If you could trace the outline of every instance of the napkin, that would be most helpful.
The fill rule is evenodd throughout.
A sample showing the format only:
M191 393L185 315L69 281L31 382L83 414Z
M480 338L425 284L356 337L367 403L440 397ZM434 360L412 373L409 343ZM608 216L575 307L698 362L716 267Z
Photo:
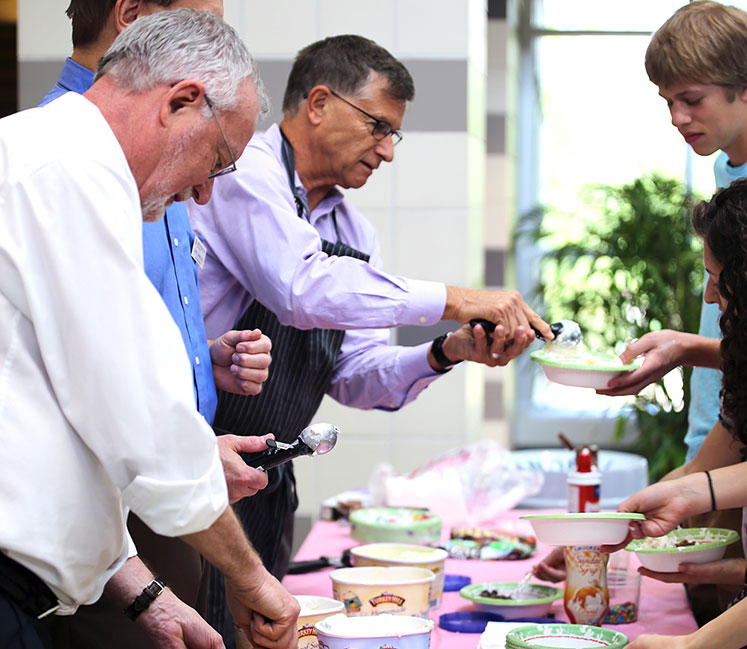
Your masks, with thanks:
M526 626L528 622L494 622L492 621L487 623L485 631L481 634L477 649L505 649L506 643L506 636L508 632L515 628Z

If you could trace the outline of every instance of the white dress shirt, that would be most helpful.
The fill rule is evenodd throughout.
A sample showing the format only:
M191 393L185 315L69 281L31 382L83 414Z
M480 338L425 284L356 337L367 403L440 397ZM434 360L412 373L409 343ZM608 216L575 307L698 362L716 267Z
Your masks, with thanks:
M0 505L0 550L38 574L69 607L97 600L106 582L128 555L125 517L128 506L159 534L175 536L206 529L228 505L225 481L213 432L195 408L190 367L179 332L157 292L143 271L141 211L137 186L117 140L98 109L85 98L71 92L43 108L35 108L0 120Z

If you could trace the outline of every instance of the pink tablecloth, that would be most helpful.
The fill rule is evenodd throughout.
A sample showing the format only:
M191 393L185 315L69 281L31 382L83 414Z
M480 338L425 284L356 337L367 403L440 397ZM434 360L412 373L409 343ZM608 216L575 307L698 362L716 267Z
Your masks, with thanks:
M681 584L667 584L643 577L641 591L638 622L610 627L623 633L631 640L643 633L686 634L695 630L697 626L687 603L684 588ZM534 563L553 549L538 543L538 551L531 559L520 561L470 561L447 559L444 573L466 575L475 583L497 581L518 581ZM321 556L338 557L344 550L358 544L350 538L348 525L342 523L321 521L315 524L296 556L296 560L316 559ZM444 613L462 610L472 610L472 604L461 597L458 592L445 592L440 608L431 612L430 616L436 623L431 643L431 649L475 649L479 640L479 634L462 634L449 632L438 627L438 616ZM291 594L332 596L331 582L328 575L331 568L301 575L289 575L282 581ZM512 510L494 524L496 528L532 534L528 521L517 520L522 514L542 512ZM567 620L561 599L554 603L552 611L558 619ZM635 556L631 554L631 569L635 569L638 564Z

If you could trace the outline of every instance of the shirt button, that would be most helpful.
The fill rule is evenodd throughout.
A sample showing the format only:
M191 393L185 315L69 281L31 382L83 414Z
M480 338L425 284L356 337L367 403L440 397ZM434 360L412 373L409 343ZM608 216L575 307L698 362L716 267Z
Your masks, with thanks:
M198 356L196 356L195 359L195 363L196 365L200 365L200 360Z
M178 238L175 237L173 241L174 241L174 245L176 248L179 244Z
M188 297L185 296L183 299L185 305L188 305L189 303Z
M390 402L389 405L389 407L393 409L397 407L396 406L394 402Z
M426 320L427 320L425 316L420 316L418 320L420 324L425 324Z

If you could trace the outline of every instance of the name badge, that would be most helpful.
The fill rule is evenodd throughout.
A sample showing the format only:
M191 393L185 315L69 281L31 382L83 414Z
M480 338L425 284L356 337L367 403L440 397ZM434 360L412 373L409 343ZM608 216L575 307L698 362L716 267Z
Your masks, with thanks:
M203 268L206 255L206 247L199 237L195 236L191 252L192 257L201 270Z

